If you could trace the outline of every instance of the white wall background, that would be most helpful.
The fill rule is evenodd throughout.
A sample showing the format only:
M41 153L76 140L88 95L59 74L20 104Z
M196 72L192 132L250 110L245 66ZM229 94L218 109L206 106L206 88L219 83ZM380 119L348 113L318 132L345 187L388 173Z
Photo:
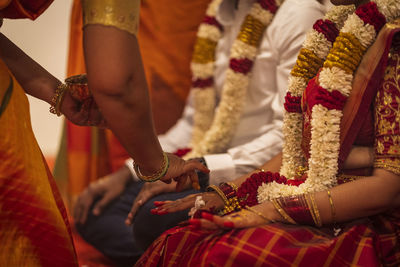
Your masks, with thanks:
M66 63L68 50L69 34L69 21L72 4L72 0L53 1L51 6L38 18L34 21L26 19L16 20L5 20L0 30L4 34L35 60L60 80L64 80L66 73ZM55 156L57 152L63 118L49 113L49 104L32 97L29 97L33 129L39 144L44 154L51 156Z

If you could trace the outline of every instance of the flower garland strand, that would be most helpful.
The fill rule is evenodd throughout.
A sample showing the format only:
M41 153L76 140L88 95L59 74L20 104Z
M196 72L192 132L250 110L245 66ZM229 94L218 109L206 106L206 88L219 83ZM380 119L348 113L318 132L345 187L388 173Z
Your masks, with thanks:
M308 103L311 110L311 134L309 168L306 181L298 186L294 186L287 183L267 182L258 187L258 202L262 202L279 197L325 190L335 185L338 168L338 161L340 142L340 122L343 115L342 111L344 104L351 92L354 74L365 52L375 40L377 35L384 24L400 16L400 3L396 0L377 0L359 6L356 11L347 18L326 59L318 76L318 86L314 103ZM286 165L281 168L286 173L294 174L295 170L288 171ZM301 103L296 100L287 103ZM293 110L299 110L288 104ZM291 73L296 73L295 67ZM301 138L296 141L301 142ZM302 166L298 165L294 168Z
M302 48L299 53L296 63L289 76L288 91L286 96L284 105L285 109L283 129L284 139L282 165L280 173L287 177L295 177L298 166L303 166L305 161L301 148L301 144L298 140L302 140L303 122L303 117L300 103L302 94L310 79L315 76L326 58L332 45L339 33L339 30L342 26L349 13L354 12L354 6L334 6L322 19L318 20L314 23L313 28L307 35Z
M216 98L213 79L214 69L215 49L222 32L222 27L215 17L217 8L222 0L213 0L207 10L205 19L199 28L191 68L193 76L193 81L192 85L194 101L194 123L192 140L190 145L193 150L184 157L189 158L201 156L205 154L225 151L231 140L239 122L246 99L246 95L254 60L257 55L264 31L271 22L282 1L283 0L257 0L252 6L249 13L242 24L241 29L230 51L229 69L227 70L221 98L216 114L214 114Z

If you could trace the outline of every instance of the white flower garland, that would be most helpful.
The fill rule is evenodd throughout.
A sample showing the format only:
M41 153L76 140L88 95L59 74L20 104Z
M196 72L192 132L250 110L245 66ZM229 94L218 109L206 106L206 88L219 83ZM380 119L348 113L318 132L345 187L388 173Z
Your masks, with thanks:
M235 71L231 68L226 71L225 82L223 86L221 99L216 114L214 114L216 103L216 95L213 85L207 87L199 88L193 87L194 109L195 107L193 132L190 146L193 150L186 155L185 158L199 157L205 154L213 153L217 153L225 151L232 138L240 119L244 105L246 101L247 90L249 83L251 71L245 74ZM257 1L252 6L246 18L238 37L233 44L230 53L230 59L247 59L253 62L258 52L258 48L242 41L239 37L242 33L244 25L249 18L261 23L264 29L261 33L261 37L265 29L269 25L273 18L273 13L261 6ZM200 63L192 62L191 65L193 80L201 79L204 80L212 78L214 73L214 62ZM211 41L215 46L221 36L221 30L215 25L201 23L197 36L202 39ZM217 8L219 7L221 0L213 0L207 10L206 15L215 18ZM276 7L280 6L282 0L275 0Z
M258 202L262 202L280 197L313 192L325 190L335 185L338 168L338 161L340 145L340 122L343 115L342 110L329 109L320 104L316 104L312 109L310 153L308 164L309 168L306 181L298 186L285 185L274 182L263 184L258 188ZM285 143L283 153L283 164L280 172L289 179L293 179L299 166L304 166L304 159L301 152L302 128L302 114L286 112L284 126ZM343 69L335 66L324 66L319 75L319 84L329 92L336 90L347 98L351 92L354 73L350 74ZM375 41L377 34L374 27L363 22L356 13L349 15L340 33L348 33L357 38L364 51ZM375 3L388 22L400 16L400 4L398 0L377 0ZM320 44L325 42L319 34L311 33L303 44L311 50L314 43L318 48L316 53L321 58L329 49L323 49ZM295 96L301 96L307 82L297 77L291 77L288 91ZM337 23L347 16L346 10L335 9L328 13L325 17Z

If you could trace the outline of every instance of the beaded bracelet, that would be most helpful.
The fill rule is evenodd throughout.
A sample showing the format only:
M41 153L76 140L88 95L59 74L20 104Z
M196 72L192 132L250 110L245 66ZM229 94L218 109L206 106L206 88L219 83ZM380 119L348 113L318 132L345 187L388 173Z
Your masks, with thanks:
M60 112L62 102L67 88L67 85L63 83L62 83L58 85L55 91L55 93L51 100L51 104L50 109L49 108L50 113L55 114L58 116L61 116L61 110Z
M163 163L161 167L158 171L151 175L145 175L141 174L139 167L134 161L133 163L134 169L139 179L145 182L154 182L159 180L163 177L164 177L168 170L169 166L169 160L168 156L164 151L163 153Z

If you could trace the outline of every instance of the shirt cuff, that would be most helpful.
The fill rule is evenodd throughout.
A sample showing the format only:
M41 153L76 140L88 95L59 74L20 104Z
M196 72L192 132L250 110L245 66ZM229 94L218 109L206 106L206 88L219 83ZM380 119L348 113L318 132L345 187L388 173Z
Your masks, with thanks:
M222 182L228 182L234 180L236 177L236 171L234 163L232 157L226 153L221 154L215 154L205 155L204 158L208 168L210 169L209 178L210 176L209 185L218 185Z
M126 167L130 170L132 177L133 181L137 182L141 181L140 180L136 174L136 173L133 166L133 162L134 162L132 158L130 158L125 161L125 163Z

